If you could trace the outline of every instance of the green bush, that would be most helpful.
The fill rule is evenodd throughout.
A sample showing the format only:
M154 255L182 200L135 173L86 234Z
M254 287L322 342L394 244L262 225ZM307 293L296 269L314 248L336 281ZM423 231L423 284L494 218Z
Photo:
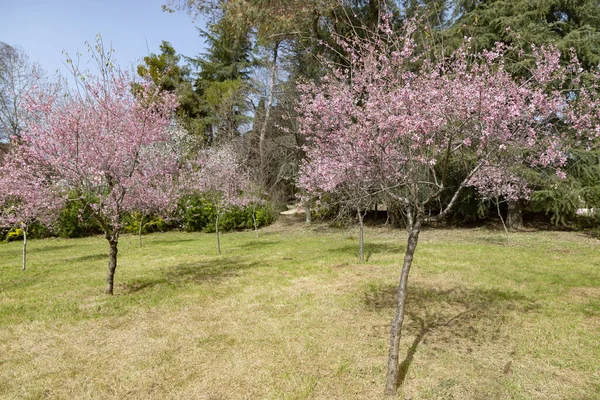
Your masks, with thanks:
M187 196L181 200L178 209L178 214L185 230L190 231L201 231L210 233L215 231L215 223L217 211L213 204L200 196ZM227 231L243 229L252 229L254 226L252 215L254 209L252 205L245 208L235 207L228 209L220 215L219 229L222 231ZM255 207L255 215L257 223L259 227L272 223L275 214L269 205L260 205Z
M92 216L91 212L87 211L80 215L78 202L67 202L67 204L63 210L61 210L59 217L54 227L54 229L57 235L64 238L77 238L102 233L101 227L97 221Z
M53 235L53 228L38 222L36 222L29 225L27 235L31 238L45 238L49 237Z
M211 210L210 205L205 204L205 201L199 196L185 196L180 201L176 212L185 230L189 232L194 231L202 231L203 228L211 222L210 217Z
M589 215L576 215L574 222L574 227L579 230L587 231L594 237L600 239L600 212L597 211Z
M146 216L143 221L142 233L162 232L174 229L182 225L186 231L196 231L211 232L215 231L216 208L208 201L200 196L189 196L181 200L173 219L169 219L154 215ZM65 238L77 238L102 233L101 227L88 211L80 216L79 205L75 202L68 202L66 207L62 210L56 223L51 227L36 223L29 226L28 237L35 238L41 238L56 235ZM252 216L253 206L243 208L236 207L228 210L221 214L220 221L220 231L226 231L245 229L253 229L254 225ZM275 213L270 206L266 205L256 206L255 213L258 227L272 223ZM132 213L124 218L124 231L135 234L139 232L140 214ZM14 228L9 230L0 231L0 239L6 235L6 240L10 241L22 239L22 230Z
M142 221L142 233L144 234L156 232L164 232L175 228L178 226L172 221L168 220L156 215L146 215ZM138 234L140 225L140 213L132 213L124 218L124 230L125 232Z

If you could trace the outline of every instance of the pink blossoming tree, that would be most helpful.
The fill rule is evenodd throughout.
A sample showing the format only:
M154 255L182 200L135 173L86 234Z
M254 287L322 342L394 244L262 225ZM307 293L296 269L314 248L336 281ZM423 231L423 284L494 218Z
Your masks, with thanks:
M582 72L576 60L566 67L559 66L559 52L551 48L537 49L534 55L536 63L530 80L514 79L504 68L505 47L499 43L494 51L474 52L467 41L463 47L449 55L439 56L431 49L420 50L414 39L415 24L406 24L402 32L393 32L385 20L368 39L347 40L340 37L339 42L348 55L347 68L325 63L329 71L320 83L306 83L299 86L302 95L298 108L301 114L301 129L307 139L306 160L301 170L299 185L311 197L346 189L349 183L378 190L390 199L400 204L407 221L408 239L398 286L396 311L391 325L385 395L396 396L399 376L399 349L409 274L420 231L424 223L441 220L451 211L463 189L473 185L488 189L492 184L494 194L518 197L527 192L516 192L513 185L504 185L502 180L486 180L481 177L490 169L502 171L504 177L518 177L522 167L552 169L561 177L569 144L593 140L598 137L598 100L595 93L583 91L577 87ZM462 179L456 187L448 184L449 165L461 166ZM362 191L352 194L344 190L347 196L363 196Z
M15 147L6 157L3 164L0 168L0 226L9 227L19 226L23 234L22 259L22 270L26 270L28 230L31 224L37 222L48 224L52 223L56 218L62 205L64 205L64 200L54 194L48 175L43 170L39 170L27 162L27 152L23 153L19 147Z
M255 233L255 237L258 238L258 231L257 208L265 204L266 203L265 199L267 195L266 191L264 190L264 186L255 180L251 179L249 174L243 171L242 176L244 180L242 189L244 189L242 205L248 207L252 207L252 212L253 226Z
M144 218L152 214L166 218L170 218L175 210L181 193L179 185L179 168L183 162L184 156L188 150L187 138L190 134L177 123L171 123L168 127L167 140L154 143L142 149L143 157L149 160L163 160L156 163L150 163L142 173L144 177L144 183L132 189L131 210L139 219L138 237L140 247L143 247L142 232L144 225ZM161 169L168 166L167 171Z
M300 187L311 188L307 192L310 196L317 197L316 202L318 206L337 206L339 216L350 215L356 211L359 228L359 245L358 254L360 263L364 262L364 218L367 212L378 200L376 195L380 190L372 185L372 182L362 180L355 164L342 162L334 168L330 166L321 171L316 171L312 168L319 168L318 164L309 162L304 164L299 180ZM306 204L310 201L307 196L301 200ZM334 187L328 185L333 181L338 182ZM328 195L326 199L321 198L324 194ZM341 158L346 158L340 154Z
M507 202L516 202L523 199L528 199L532 191L528 186L525 179L513 173L509 170L505 170L495 167L482 167L469 181L470 185L476 187L479 197L485 201L490 201L496 204L497 214L502 223L506 236L507 246L510 242L508 229L500 209L501 198Z
M175 96L161 91L147 82L136 85L136 96L132 92L132 80L128 74L115 67L109 51L105 53L100 39L94 48L99 72L95 75L81 73L73 63L73 73L77 82L76 90L61 96L54 92L34 93L29 97L27 109L34 117L29 126L23 131L21 149L32 169L32 178L42 170L51 181L53 194L68 200L69 194L77 193L76 201L81 211L88 210L102 227L110 249L105 292L112 295L117 264L118 243L124 215L147 204L155 205L169 202L168 190L177 173L177 159L168 151L171 138L168 130L176 104ZM31 184L23 185L20 195L28 199L35 194ZM155 151L158 147L166 151Z
M215 228L218 254L221 254L219 227L220 218L227 209L234 206L245 207L252 201L254 197L248 197L244 192L249 190L249 178L241 163L233 145L228 144L218 147L210 148L200 152L194 163L188 163L188 171L185 178L185 190L191 193L202 194L204 198L211 202L216 211Z

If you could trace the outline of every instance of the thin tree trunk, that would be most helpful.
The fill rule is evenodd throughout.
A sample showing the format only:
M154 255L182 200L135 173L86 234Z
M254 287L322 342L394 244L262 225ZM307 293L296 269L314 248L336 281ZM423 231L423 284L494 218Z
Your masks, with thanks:
M21 224L21 226L23 234L23 238L22 259L22 270L24 271L26 270L26 266L27 246L27 232L28 228L26 224Z
M117 249L118 242L116 239L110 238L107 240L109 241L110 251L108 266L108 273L106 281L106 286L105 293L109 295L113 294L114 281L114 277L117 266L117 259L118 247Z
M273 103L274 95L274 90L277 72L277 62L279 46L279 42L275 41L273 49L273 57L269 79L269 90L267 102L265 105L265 116L260 130L259 143L259 151L261 166L261 171L265 177L267 176L265 170L266 168L264 142L265 142L268 123L270 116L270 110Z
M401 210L399 206L394 202L390 202L387 206L387 219L385 223L390 222L393 228L402 228L402 219L403 221Z
M401 334L404 317L406 293L407 293L407 285L409 274L418 240L422 221L418 216L409 233L406 251L397 293L397 301L396 312L391 324L390 335L390 346L388 356L386 383L384 395L393 397L397 396L399 373L399 355Z
M258 238L258 229L256 215L256 204L253 204L253 208L252 215L254 227L255 233L255 237Z
M500 219L504 228L506 236L507 246L510 244L509 239L509 232L506 224L503 217L502 216L499 204L499 199L497 196L496 198L497 212Z
M506 223L509 229L514 229L518 230L523 229L523 218L522 214L523 206L523 202L520 198L519 200L509 200L508 203L507 219Z
M139 230L139 244L140 248L143 247L142 236L142 232L143 222L144 216L142 215L140 219Z
M312 220L311 219L311 210L309 205L307 203L304 208L305 208L305 223L308 225L310 225Z
M363 215L360 209L358 209L359 227L359 259L360 263L364 263L364 232Z
M219 255L221 255L220 241L219 230L219 224L220 214L220 210L217 210L217 215L215 225L216 234L217 246L217 250Z

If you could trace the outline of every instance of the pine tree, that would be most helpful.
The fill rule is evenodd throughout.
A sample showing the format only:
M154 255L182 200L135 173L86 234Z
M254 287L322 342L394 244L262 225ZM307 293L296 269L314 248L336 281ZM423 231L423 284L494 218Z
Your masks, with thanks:
M561 51L563 64L570 62L571 48L574 50L584 69L589 70L596 67L600 62L600 7L597 0L456 0L454 6L456 22L446 33L446 43L459 43L464 36L472 36L477 49L492 49L497 41L513 45L531 57L514 57L507 59L507 69L517 76L528 78L534 63L533 47L539 48L543 45L553 45ZM531 174L531 183L536 189L532 197L531 207L535 210L542 210L551 214L552 223L564 224L574 217L578 207L600 203L600 193L597 189L597 183L600 179L597 154L590 154L585 148L572 151L567 167L568 179L559 180L543 171ZM519 207L509 204L509 212L520 213Z
M207 31L201 31L201 35L206 39L208 46L208 53L192 61L200 68L195 84L196 93L200 96L203 108L207 112L203 122L210 141L216 140L231 139L240 135L241 127L252 119L247 114L249 109L247 99L250 89L249 82L252 63L250 55L252 48L249 30L232 23L229 18L224 17L217 22L210 25Z
M191 69L189 65L181 65L181 56L177 54L172 45L166 41L162 41L160 48L160 54L153 53L148 56L144 57L143 64L139 65L137 71L140 76L150 76L154 83L163 90L176 93L179 105L176 112L177 119L187 132L194 135L198 138L202 137L205 127L203 122L207 115L206 111L202 106L201 100L197 93L193 90L193 81L191 75Z
M597 0L457 0L455 10L457 21L449 32L451 37L459 40L466 36L472 36L480 49L491 49L497 41L520 44L525 52L530 52L532 45L554 44L568 59L571 47L575 49L578 57L586 69L597 66L600 62L600 7ZM514 72L522 75L526 74L527 64L517 64Z

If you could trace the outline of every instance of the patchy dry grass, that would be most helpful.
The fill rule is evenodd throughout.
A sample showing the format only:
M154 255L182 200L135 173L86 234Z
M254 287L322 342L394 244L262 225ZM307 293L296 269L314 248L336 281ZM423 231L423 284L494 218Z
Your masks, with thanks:
M135 236L122 238L115 297L102 295L107 246L102 237L73 240L50 239L31 242L29 271L19 271L19 243L0 245L0 399L75 399L380 399L384 385L388 332L406 234L377 227L367 230L367 263L357 264L356 233L319 226L308 228L280 223L264 230L257 240L252 232L223 235L223 256L216 255L213 235L177 233L156 234L145 237L145 248L138 248ZM402 341L404 399L600 399L600 243L575 233L535 232L512 234L510 247L503 246L503 233L476 228L472 230L429 230L422 233L409 286L408 316Z

